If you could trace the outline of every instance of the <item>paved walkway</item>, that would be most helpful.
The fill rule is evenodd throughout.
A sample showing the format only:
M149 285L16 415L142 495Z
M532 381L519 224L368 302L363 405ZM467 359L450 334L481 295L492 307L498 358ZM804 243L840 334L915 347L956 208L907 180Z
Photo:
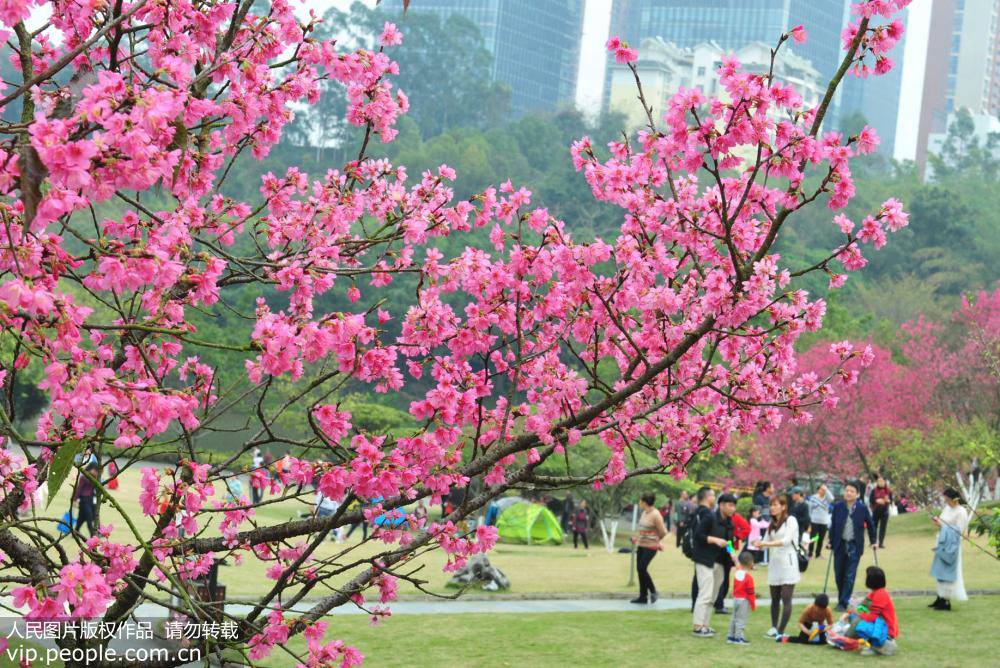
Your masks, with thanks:
M561 599L445 600L397 601L390 604L392 615L462 614L507 614L595 612L636 612L654 610L690 610L690 599L667 598L650 605L631 604L625 597L618 599ZM150 604L141 604L136 612L139 617L163 617L167 614L163 608ZM363 610L351 605L338 607L329 614L335 615L368 614ZM252 606L231 604L226 606L226 612L237 616L249 613ZM295 607L293 612L304 612L312 606L308 601ZM812 598L798 598L793 601L798 605L812 603ZM759 599L759 605L769 605L769 599Z
M393 615L452 614L512 614L595 612L636 612L653 610L670 611L690 609L690 598L677 596L662 598L654 604L648 605L631 604L626 596L612 597L565 598L561 597L535 598L500 598L501 594L496 598L420 599L399 600L390 604ZM137 608L136 615L141 618L159 618L167 616L167 610L154 604L144 603ZM252 609L251 605L230 604L225 607L228 613L239 616L249 613ZM340 607L328 613L333 615L368 614L352 605ZM934 592L921 590L893 591L895 597L919 596L932 596ZM970 596L999 595L999 589L977 589L969 591ZM307 600L294 607L294 612L305 612L315 603ZM793 599L793 603L798 606L812 603L812 595ZM9 610L1 610L0 620L14 617ZM770 602L770 598L760 598L757 603L765 608ZM8 597L0 602L9 606L11 601Z

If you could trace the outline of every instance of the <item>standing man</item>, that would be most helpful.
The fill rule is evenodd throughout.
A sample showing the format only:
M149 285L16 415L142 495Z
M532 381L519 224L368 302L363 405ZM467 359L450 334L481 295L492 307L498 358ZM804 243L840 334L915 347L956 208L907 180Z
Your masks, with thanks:
M867 474L862 474L858 479L859 488L858 489L859 498L862 504L867 505L868 503L868 493L870 485Z
M661 515L662 515L667 531L671 531L672 518L674 507L673 499L668 498L666 504L660 508Z
M731 527L728 540L732 542L733 552L728 552L728 547L721 560L724 571L722 581L714 603L714 610L716 614L729 614L729 610L725 609L725 600L729 593L730 573L736 562L736 557L740 552L740 543L748 538L750 531L750 524L735 511L737 501L736 496L730 493L724 493L718 497L719 514L723 513L723 507L728 508L731 503L732 511L728 517Z
M834 567L838 596L837 611L846 611L852 594L857 570L864 547L864 533L867 528L872 549L877 549L875 526L869 510L859 499L862 486L860 481L849 481L844 488L844 498L834 504L831 514L830 539L834 560Z
M799 528L799 533L800 545L802 539L810 530L810 512L804 496L803 489L798 486L793 486L790 492L791 498L791 506L788 513L796 518Z
M697 508L696 504L692 501L688 491L681 491L679 499L676 505L677 510L676 537L676 546L680 547L684 533L690 525L695 515Z
M735 510L735 499L731 494L721 497L718 512L713 512L712 508L715 504L715 492L707 487L702 487L697 494L698 507L690 530L694 532L694 550L692 558L695 563L698 592L693 615L693 635L704 638L713 637L716 632L709 627L714 602L724 577L723 558L733 560L726 550L727 543L733 538L733 528L731 518Z
M807 504L809 508L809 517L813 539L810 543L809 550L809 557L821 558L821 551L828 532L831 518L830 508L834 501L834 497L825 484L821 484L814 493L807 498Z
M576 509L575 501L571 493L568 492L562 503L561 514L561 527L563 531L564 537L568 537L569 533L573 528L574 517Z
M74 529L79 532L81 525L86 524L91 537L98 531L95 497L95 488L90 478L99 479L100 475L100 468L97 460L94 456L87 463L85 469L89 476L80 473L71 503L78 503L77 517Z

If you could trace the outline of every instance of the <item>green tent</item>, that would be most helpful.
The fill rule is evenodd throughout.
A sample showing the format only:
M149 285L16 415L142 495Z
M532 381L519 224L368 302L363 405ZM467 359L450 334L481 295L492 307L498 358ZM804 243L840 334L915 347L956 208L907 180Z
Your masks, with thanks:
M511 505L502 511L497 521L497 526L499 537L502 541L535 544L542 544L546 543L561 544L563 540L563 533L559 523L551 511L543 505L524 502L519 502Z

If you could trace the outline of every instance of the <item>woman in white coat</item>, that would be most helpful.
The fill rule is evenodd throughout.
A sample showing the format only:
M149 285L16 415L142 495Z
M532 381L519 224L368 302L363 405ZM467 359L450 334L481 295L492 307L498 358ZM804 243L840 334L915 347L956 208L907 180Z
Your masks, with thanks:
M938 540L934 549L935 555L930 573L937 581L937 598L929 607L939 610L951 610L951 600L964 601L968 599L964 585L961 549L963 539L967 532L970 516L961 503L961 496L957 490L950 488L944 491L945 503L940 515L931 519L939 528Z
M791 615L794 589L801 577L798 567L798 545L801 536L796 518L789 515L789 503L787 495L774 495L770 501L771 522L763 540L756 541L754 547L758 549L769 548L768 582L771 600L771 616L772 626L765 635L770 638L776 638L783 635Z

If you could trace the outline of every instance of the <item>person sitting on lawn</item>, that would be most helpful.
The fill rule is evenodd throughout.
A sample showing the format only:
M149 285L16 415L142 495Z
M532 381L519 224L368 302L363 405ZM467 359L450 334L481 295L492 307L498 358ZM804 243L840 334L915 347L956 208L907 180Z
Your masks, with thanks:
M866 655L879 654L889 656L895 653L899 629L893 601L886 587L886 577L884 572L879 566L869 566L866 571L865 585L870 591L862 603L856 607L852 606L842 619L851 622L851 628L847 635L861 640L861 654Z
M781 641L793 643L826 645L827 641L826 631L833 625L833 616L829 606L829 596L822 593L815 597L814 603L806 607L798 620L799 634L795 636L782 636Z

